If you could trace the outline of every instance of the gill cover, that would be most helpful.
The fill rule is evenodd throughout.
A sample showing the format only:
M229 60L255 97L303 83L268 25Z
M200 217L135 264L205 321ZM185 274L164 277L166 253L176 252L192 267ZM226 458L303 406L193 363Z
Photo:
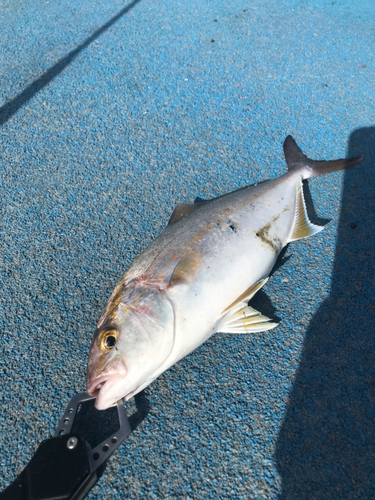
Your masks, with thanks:
M174 339L174 313L172 304L169 299L167 293L154 283L147 283L136 284L131 290L127 289L118 307L116 318L116 322L119 326L120 334L115 344L127 362L142 364L153 364L159 357L164 359L168 357L173 347ZM152 360L145 361L145 356L152 351ZM136 359L139 354L142 358Z
M114 305L106 310L99 322L99 327L96 332L90 349L87 379L87 385L90 393L98 393L96 406L102 409L109 406L120 398L128 399L150 383L159 375L161 365L167 360L173 348L174 342L174 314L173 307L166 292L155 283L140 281L135 281L122 288L121 296L117 300L109 299ZM118 369L122 365L124 369Z

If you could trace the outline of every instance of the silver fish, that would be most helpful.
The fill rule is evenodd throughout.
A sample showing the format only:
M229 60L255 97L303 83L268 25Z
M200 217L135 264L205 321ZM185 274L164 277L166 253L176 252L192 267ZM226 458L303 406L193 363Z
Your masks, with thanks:
M211 200L196 204L180 203L174 210L167 226L153 243L138 256L115 289L98 323L90 348L87 375L87 392L96 396L96 408L105 410L121 398L129 399L146 387L162 373L219 331L234 333L248 333L268 330L278 325L248 305L249 300L266 282L280 252L289 242L315 234L324 228L309 222L303 195L302 180L340 170L350 169L361 161L362 157L325 162L309 160L301 151L292 137L288 136L284 143L284 152L289 172L276 179L263 181Z

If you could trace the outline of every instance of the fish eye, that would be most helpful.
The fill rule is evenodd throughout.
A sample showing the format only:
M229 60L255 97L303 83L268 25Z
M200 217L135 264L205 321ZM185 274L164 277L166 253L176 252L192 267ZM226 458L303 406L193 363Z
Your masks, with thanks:
M99 347L104 353L108 353L114 346L118 338L118 332L115 330L103 330L99 335L98 339L98 343Z
M105 344L107 348L112 348L114 345L116 341L115 337L112 335L108 336L107 336L105 340Z

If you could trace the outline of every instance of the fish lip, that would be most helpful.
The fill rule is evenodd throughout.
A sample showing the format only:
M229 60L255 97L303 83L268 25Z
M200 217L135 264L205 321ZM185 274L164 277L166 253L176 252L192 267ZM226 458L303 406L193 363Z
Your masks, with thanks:
M95 407L100 410L109 408L110 406L114 406L119 399L125 399L123 395L116 397L111 396L111 404L108 404L108 397L106 389L110 390L112 386L124 378L120 376L112 376L107 374L102 376L95 379L89 384L87 384L87 393L92 396L96 398L95 403Z
M100 391L105 384L115 382L122 379L127 375L128 371L124 363L120 357L116 356L109 361L99 373L94 370L88 370L86 386L86 391L89 395L97 397ZM102 387L98 388L99 384Z
M101 376L96 377L92 380L88 380L86 387L86 392L91 396L97 397L99 393L104 386L109 383L116 382L122 379L124 375L120 376L118 374L114 375L110 373L106 373Z
M87 382L86 392L91 396L93 396L97 397L101 389L108 380L111 377L107 374L102 376L97 377L93 380ZM100 386L102 387L97 387Z

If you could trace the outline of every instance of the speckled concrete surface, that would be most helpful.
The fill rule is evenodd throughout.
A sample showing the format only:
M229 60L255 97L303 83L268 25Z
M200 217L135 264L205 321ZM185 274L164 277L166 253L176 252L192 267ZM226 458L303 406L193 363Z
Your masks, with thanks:
M253 304L282 322L276 330L251 336L217 335L154 382L136 402L128 403L135 431L110 460L103 476L88 497L92 499L234 498L239 499L369 499L375 497L375 457L374 222L375 125L374 38L374 1L192 1L138 0L128 4L119 0L37 1L3 0L0 7L0 129L1 289L0 430L2 438L0 489L4 488L26 464L39 442L51 435L70 396L84 389L88 348L95 325L113 287L137 254L162 230L176 202L216 196L255 181L280 175L285 169L281 143L290 132L310 157L328 159L363 153L365 161L352 172L312 180L309 184L317 219L332 219L323 234L289 245L283 262Z

